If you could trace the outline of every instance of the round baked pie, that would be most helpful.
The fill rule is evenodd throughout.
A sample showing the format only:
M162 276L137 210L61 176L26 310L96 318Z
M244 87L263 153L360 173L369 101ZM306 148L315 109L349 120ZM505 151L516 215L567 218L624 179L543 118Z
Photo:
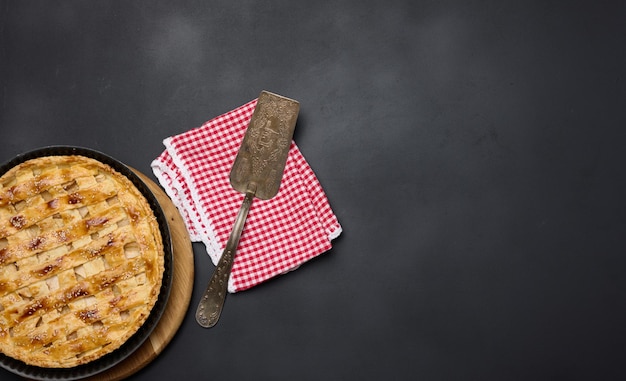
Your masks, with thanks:
M79 155L38 157L17 165L0 177L0 352L29 365L48 368L69 368L96 360L118 348L138 330L148 317L158 298L164 271L164 249L158 223L149 203L129 179L102 162Z

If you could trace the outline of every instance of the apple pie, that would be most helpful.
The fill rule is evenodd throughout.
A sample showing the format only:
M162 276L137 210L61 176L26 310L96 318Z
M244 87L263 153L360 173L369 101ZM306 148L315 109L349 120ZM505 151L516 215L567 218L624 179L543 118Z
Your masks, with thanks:
M158 222L147 200L128 178L102 162L80 155L40 157L26 161L12 168L0 177L0 352L29 365L48 368L69 368L96 360L118 348L138 330L148 317L158 298L164 272L164 248Z

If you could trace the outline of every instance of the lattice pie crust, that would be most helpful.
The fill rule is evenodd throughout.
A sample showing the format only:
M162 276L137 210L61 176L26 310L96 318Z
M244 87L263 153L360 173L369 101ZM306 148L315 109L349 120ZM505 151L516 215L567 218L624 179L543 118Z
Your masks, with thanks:
M118 348L139 329L148 316L158 297L164 270L163 243L155 216L146 200L130 180L103 163L83 156L48 156L27 161L11 169L0 178L0 352L31 365L50 368L69 368L92 361Z

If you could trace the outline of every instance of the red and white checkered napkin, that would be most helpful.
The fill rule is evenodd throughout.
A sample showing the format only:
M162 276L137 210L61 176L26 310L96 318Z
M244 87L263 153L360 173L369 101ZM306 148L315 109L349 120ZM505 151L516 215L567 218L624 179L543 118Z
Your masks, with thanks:
M227 113L210 120L199 127L164 140L166 150L152 162L153 172L182 215L193 242L203 242L214 264L219 260L244 197L230 186L229 177L230 171L256 104L256 99ZM323 189L296 144L292 142L286 164L285 170L278 194L270 200L255 199L250 210L238 248L229 281L228 291L232 293L250 288L275 276L297 268L301 264L331 248L331 241L341 233L341 227L329 204Z

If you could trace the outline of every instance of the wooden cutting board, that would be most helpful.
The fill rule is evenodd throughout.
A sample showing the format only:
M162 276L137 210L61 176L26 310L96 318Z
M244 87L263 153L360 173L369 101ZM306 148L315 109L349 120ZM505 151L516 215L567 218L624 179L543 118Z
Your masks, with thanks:
M193 287L194 273L194 262L192 245L184 223L177 209L162 189L154 182L146 176L138 171L134 170L156 196L168 220L173 247L173 281L171 293L162 317L152 333L142 346L129 357L114 367L104 372L88 378L86 380L105 381L121 380L130 376L141 369L155 359L169 343L179 328L186 314L190 301Z

